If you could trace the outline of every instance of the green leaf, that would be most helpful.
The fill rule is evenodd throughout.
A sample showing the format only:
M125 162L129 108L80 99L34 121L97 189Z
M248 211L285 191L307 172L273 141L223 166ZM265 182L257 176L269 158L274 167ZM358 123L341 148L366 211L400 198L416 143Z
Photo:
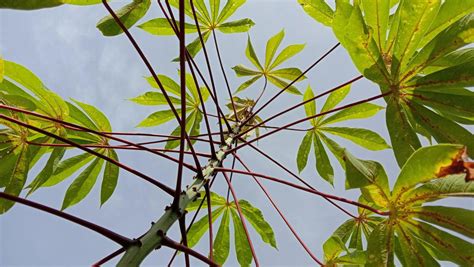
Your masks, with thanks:
M175 32L166 18L155 18L137 26L137 27L153 35L159 35L157 36L168 35L175 35ZM185 33L193 33L197 32L197 27L193 24L185 23ZM178 26L178 30L179 28L179 21L175 21Z
M219 14L220 8L220 0L210 0L209 3L210 3L211 19L212 22L216 22Z
M389 75L377 44L372 37L365 23L359 6L351 7L351 5L347 3L343 4L338 1L334 21L333 30L340 42L347 50L360 73L364 75L367 78L378 83L388 83L389 79Z
M337 143L330 139L326 136L320 131L319 130L318 134L320 138L333 154L342 166L344 166L344 162L343 157L344 157L345 149L339 146Z
M0 180L0 184L7 184L3 192L11 195L18 196L21 192L26 181L29 168L30 159L30 155L29 150L25 145L21 145L23 146L7 153L14 154L16 156L10 156L10 160L0 161L0 169L7 171L8 176ZM2 214L9 210L15 203L4 199L0 199L0 214Z
M413 90L413 96L412 101L421 104L428 106L443 112L444 113L448 113L457 116L462 116L468 118L474 118L474 107L472 104L474 100L474 93L466 89L460 88L459 89L439 90L422 90Z
M304 106L306 117L310 117L316 115L316 101L314 100L312 100L304 104ZM309 100L314 98L314 94L310 86L308 86L303 96L303 102L305 102Z
M186 117L186 131L189 135L193 135L192 133L192 129L194 129L197 116L195 112L200 113L199 111L194 111ZM177 148L180 144L180 140L179 138L177 139L168 141L165 146L165 149L173 149ZM179 124L172 132L170 135L180 137L181 132ZM202 115L200 117L202 120ZM194 144L195 140L193 140Z
M334 259L338 256L344 251L346 250L346 248L343 241L337 236L332 236L324 242L323 246L324 256L325 262L327 262Z
M406 229L402 225L398 224L396 228L397 236L395 244L396 245L400 246L400 252L397 252L397 248L395 246L395 251L398 258L403 260L405 266L440 266L437 262L426 250L416 237L413 235Z
M145 94L129 99L131 101L141 105L148 105L152 106L157 105L168 105L168 103L165 97L162 93L154 92L146 92ZM181 102L180 100L174 97L170 96L169 97L170 99L173 104L179 105Z
M2 0L4 1L0 1L0 8L14 9L25 10L32 10L45 8L49 8L59 6L63 4L63 0L24 0L20 1L16 0Z
M444 1L435 19L431 24L428 31L427 30L419 46L419 47L423 47L442 31L447 28L454 23L464 16L474 11L474 0L450 0L448 1Z
M49 180L55 172L58 166L58 164L63 157L65 153L66 149L65 147L57 147L53 149L51 154L45 166L41 171L36 177L30 185L29 184L30 189L27 195L28 196L42 186L45 182ZM56 140L55 144L61 143L63 142L57 142ZM62 137L66 137L63 134Z
M257 76L256 76L246 81L239 86L235 93L237 93L243 91L253 84L263 76L261 75Z
M0 99L3 103L8 105L17 107L33 111L37 109L35 102L32 101L28 98L22 97L24 96L16 95L4 94L4 93L0 91Z
M232 33L240 33L249 31L251 27L253 27L255 24L252 20L248 18L238 20L224 23L223 23L218 26L217 29L223 33L229 34Z
M239 64L239 65L232 67L237 76L237 77L252 76L261 75L261 72L257 71L251 69L246 67L246 66Z
M314 134L313 137L313 142L314 150L316 161L316 168L321 177L327 181L332 185L333 185L334 175L334 171L331 165L330 161L326 152L318 135L319 134Z
M101 206L108 200L115 190L115 189L117 185L119 173L120 170L118 166L114 164L107 161L105 165L103 176L103 179L101 187ZM112 159L118 162L119 160L117 153L112 149L108 149L106 153L107 156Z
M254 229L261 237L264 242L271 245L272 247L277 248L276 240L275 239L275 235L271 226L265 219L261 211L257 208L253 206L247 201L242 199L238 201L242 211L242 213L247 221L251 224Z
M194 247L208 230L209 229L209 225L208 221L209 221L208 215L207 215L205 216L204 216L199 220L197 222L193 223L190 229L187 234L188 247L192 248L193 247ZM212 223L213 222L219 217L224 210L226 208L222 207L221 207L211 212Z
M300 69L296 68L281 68L283 69L273 70L270 73L270 75L278 77L284 79L292 81L298 80L296 81L301 81L307 78L304 76L300 76L302 75L302 71Z
M289 83L280 79L273 75L266 76L270 82L279 88L282 89L286 88L285 92L286 92L297 95L301 95L301 92L294 86L293 85L288 87Z
M4 78L4 71L5 73L4 66L5 64L2 56L0 54L0 83L2 83Z
M173 119L175 117L174 113L170 110L161 110L163 111L158 111L151 114L145 119L136 126L138 127L151 127L158 126ZM176 112L180 113L180 109L177 109Z
M358 223L354 228L353 232L352 233L351 238L349 242L349 248L358 249L356 250L361 250L363 249L362 238L362 234L363 230L362 227L363 227L362 223Z
M229 222L230 218L229 209L226 208L223 214L220 225L215 238L214 243L213 250L214 248L213 255L213 259L216 264L223 266L226 261L229 255L230 251L230 227Z
M60 162L57 167L52 177L45 182L42 186L47 187L53 186L63 181L69 177L81 168L90 162L94 158L92 154L88 153L84 153L67 159ZM96 152L99 150L95 150Z
M351 84L349 84L329 94L329 95L320 112L321 113L326 112L333 109L334 108L343 100L344 100L350 91L351 87ZM317 118L316 119L317 122L321 121L325 116L321 116Z
M346 178L345 189L361 188L362 194L364 198L382 207L387 206L390 198L390 192L387 174L381 164L375 161L358 159L346 151L345 154Z
M265 69L269 69L270 64L272 60L275 55L278 48L281 42L285 35L284 30L282 30L267 41L266 49L265 64Z
M248 36L246 51L245 53L247 58L252 62L252 64L260 70L263 71L263 68L259 61L252 44L251 41L250 36Z
M148 10L150 6L151 2L150 0L133 0L133 2L126 5L114 12L127 29L128 29L134 25L137 21L143 17ZM114 36L122 33L123 31L112 16L108 15L103 18L97 23L96 27L101 31L104 36Z
M443 253L449 260L462 266L471 266L474 264L474 260L472 256L472 251L474 251L474 245L471 243L460 238L443 231L426 223L413 220L409 222L410 229L423 240L431 245L436 249Z
M334 14L334 12L330 6L323 0L298 0L298 2L302 7L307 14L317 21L327 26L331 26L333 20Z
M441 0L425 1L427 0L412 0L410 1L402 1L399 7L399 17L400 23L394 44L392 60L392 73L396 76L400 70L401 72L416 51L421 40L438 13L441 2Z
M367 149L376 151L377 150L381 150L386 149L390 147L381 136L371 130L359 128L339 127L323 127L325 128L320 128L322 131L339 136L340 137L347 139Z
M157 75L157 76L165 91L168 93L174 94L176 96L180 97L180 86L172 79L165 75ZM147 82L154 88L159 89L161 89L160 88L153 77L151 75L150 77L146 77Z
M12 62L4 60L4 75L8 78L16 82L22 86L30 91L42 101L40 102L36 102L37 108L42 110L48 115L52 116L56 118L62 118L66 117L69 113L68 107L65 101L58 95L50 90L46 88L39 78L33 73L22 65ZM26 97L28 98L32 96Z
M234 228L234 234L235 248L238 262L242 266L250 266L253 258L244 228L237 212L233 209L231 209Z
M297 164L298 170L299 172L303 171L307 164L309 153L311 149L313 131L308 131L302 140L302 141L299 147L297 155Z
M465 87L474 86L474 75L472 71L474 68L474 61L468 61L470 62L463 63L456 66L451 67L420 77L407 84L406 88L438 89L443 89Z
M305 45L306 44L296 44L294 45L290 45L285 48L281 51L273 62L269 67L269 71L280 65L287 60L292 57L299 53L304 49ZM274 49L277 50L278 46Z
M85 111L90 118L97 126L98 129L104 132L111 132L112 128L109 121L105 115L99 110L93 106L85 103L83 103L73 99L74 102Z
M410 156L415 151L422 146L415 132L409 123L408 118L406 112L403 108L399 103L392 99L388 103L386 111L386 122L391 141L391 143L398 165L402 166Z
M463 150L463 146L459 145L442 144L428 147L423 147L417 150L405 163L402 168L395 184L392 193L393 199L397 199L404 193L418 184L421 183L427 182L438 177L441 173L442 168L450 167L454 160L459 157Z
M403 79L405 80L416 75L420 71L447 54L473 42L474 38L472 37L474 28L474 15L470 15L461 19L442 32L422 49L410 62L406 69L406 73L402 74ZM464 62L457 61L456 65Z
M374 39L381 51L384 51L386 39L386 34L389 23L390 0L361 0L364 8L365 19L367 26L371 28L374 36Z
M350 120L357 119L368 118L373 116L379 111L384 108L383 107L370 103L361 103L363 104L356 105L339 111L321 122L321 125L332 124L337 122Z
M474 183L470 182L471 183L465 183L465 174L458 174L456 175L449 175L442 179L436 179L422 185L416 188L409 191L400 198L400 205L409 206L414 206L419 205L423 203L430 202L449 197L474 197Z
M381 223L373 230L368 239L367 252L367 262L365 266L371 267L388 266L394 266L393 260L393 250L394 245L393 234L393 227L389 224Z
M92 130L99 131L98 126L81 110L76 106L71 103L67 102L68 108L70 112L70 118L73 118L72 122L76 123L80 125L88 128ZM97 141L99 141L101 137L97 137Z
M474 228L471 222L474 220L474 211L467 209L453 207L437 206L424 206L415 209L414 216L423 220L429 223L433 224L452 230L469 237L470 238L474 238Z
M246 1L247 0L228 0L226 3L226 4L221 11L217 19L217 23L220 24L222 23L235 13L236 10L243 5Z
M201 40L199 36L186 46L186 48L190 55L194 58L197 54L202 48ZM202 38L204 42L205 43L206 43L210 36L212 32L213 31L205 30L207 31L202 31ZM176 62L180 61L179 60L179 57L176 58L171 61Z
M83 171L79 175L69 187L65 195L61 209L63 210L76 204L85 198L89 193L94 185L101 170L104 160L97 158Z
M474 150L474 138L473 134L456 123L439 115L420 105L412 102L410 105L410 107L415 115L415 120L435 138L438 143L445 143L462 144L466 145L469 151Z

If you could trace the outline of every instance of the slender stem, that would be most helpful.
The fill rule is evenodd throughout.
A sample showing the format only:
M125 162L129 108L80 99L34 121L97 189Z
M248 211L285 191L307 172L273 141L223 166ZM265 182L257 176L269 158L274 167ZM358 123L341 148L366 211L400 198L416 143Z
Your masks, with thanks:
M377 214L385 216L391 214L388 212L384 212L376 209L367 205L333 195L328 194L292 183L284 180L262 174L251 172L244 171L218 167L214 171L219 171L224 173L229 172L233 172L241 174L249 175L258 177L276 182L307 192L324 197L325 197L356 206L369 210Z
M137 148L131 147L127 145L123 146L113 146L109 145L91 144L82 144L83 147L94 148L116 149L121 150L136 150L141 151L143 150ZM39 143L31 142L27 141L28 144L33 145L39 146L54 147L74 147L74 146L67 144L45 143ZM179 151L178 150L166 149L156 148L152 148L153 151L167 152L172 153L179 153ZM212 157L212 155L198 152L195 153L199 156L210 158ZM192 154L192 153L188 151L184 151L185 154ZM184 164L188 166L192 166L185 163Z
M249 144L249 146L269 160L278 166L286 172L311 189L316 190L316 189L307 182L293 172L291 171L283 165L267 154L257 147L252 144ZM353 218L356 218L356 216L352 214L348 211L330 199L326 197L323 198L327 200L327 201L340 210L349 216Z
M52 208L33 201L32 201L19 197L2 192L0 192L0 198L1 198L15 202L34 208L53 215L82 226L91 230L119 244L124 247L128 247L136 242L110 230L90 222L75 216Z
M106 0L102 0L103 4L107 10L125 34L137 52L147 68L160 89L175 117L178 122L182 128L185 128L184 118L181 119L170 99L160 80L157 75L152 66L138 44L128 30L117 16L113 10L109 5ZM199 160L196 155L193 155L196 166L198 172L201 172L201 168ZM191 151L194 153L194 149L191 141L185 131L185 137Z
M390 91L385 93L378 95L362 100L351 103L334 109L301 119L294 122L292 122L272 131L259 136L238 146L233 148L231 152L239 149L249 144L259 140L263 138L267 137L284 129L298 124L312 119L332 113L341 110L355 106L375 100L383 97L388 95L392 93L392 91ZM240 133L238 137L239 137L243 134L241 133Z
M95 263L91 266L96 267L98 267L106 263L122 253L125 252L126 249L123 247L122 247L108 255Z
M247 228L244 216L243 216L241 208L239 203L239 199L237 197L231 182L227 174L223 169L218 167L216 170L222 171L224 177L231 191L239 216L246 235L247 240L253 257L255 261L255 263L257 267L259 266L259 262L257 257L255 251L253 244L251 240L250 235Z
M179 207L179 203L181 191L183 171L184 155L185 143L186 127L186 77L185 54L185 50L184 11L185 7L184 0L179 0L179 18L181 22L179 27L180 27L179 35L180 71L180 85L181 107L181 116L180 139L180 144L179 163L178 167L175 194L172 206L175 210ZM180 232L184 235L182 240L186 240L186 233L182 231ZM187 262L189 266L189 257L187 257ZM180 223L181 225L181 218Z
M153 184L167 193L174 196L174 190L158 181L130 167L97 152L74 142L68 139L51 133L44 130L4 115L0 114L0 119L6 120L35 131L40 133L54 138L89 153L105 160L143 179Z
M220 267L216 263L209 259L205 256L192 249L189 248L171 239L164 235L162 237L163 242L161 243L165 246L181 251L194 257L213 267Z
M97 131L75 124L71 123L44 115L30 111L15 107L0 104L0 109L4 109L18 112L40 118L58 123L62 125L66 128L78 129L81 131L92 133L103 137L109 139L122 143L132 146L162 157L170 160L178 163L178 160L163 153L158 152L150 149L144 146L128 141L124 139L118 138L112 135L108 135L101 132ZM189 165L193 171L197 171L197 169Z
M187 234L185 220L185 216L183 215L179 220L179 226L182 238L181 241L184 247L188 247L187 238ZM184 254L186 267L190 267L189 253L186 251L184 251ZM165 242L166 244L166 241Z
M241 136L245 135L247 132L251 131L257 127L266 123L297 108L317 99L343 88L348 85L364 77L360 75L360 76L354 78L335 87L313 97L309 99L299 103L278 113L273 115L270 117L248 129L246 131L242 132Z
M284 215L274 201L267 190L259 180L253 175L251 176L255 179L254 180L259 186L266 196L272 205L278 213L292 233L301 245L311 258L317 262L318 264L322 266L323 264L312 252L297 233ZM248 167L236 153L233 153L234 156L240 163L248 172L252 172L251 171Z
M235 115L236 113L236 120L239 121L239 119L237 116L237 112L234 100L230 87L225 70L222 60L222 59L218 43L216 34L214 28L212 31L212 34L216 51L221 70L226 86L231 102L232 108Z
M305 75L325 58L335 50L340 44L341 43L337 43L311 65L296 78L281 90L274 96L261 107L247 119L244 124L249 121L260 112L273 101L280 95L284 92L300 79L302 77Z
M213 247L213 229L212 224L213 226L212 211L212 207L211 200L210 189L208 185L206 185L204 186L206 195L207 203L208 220L209 230L209 257L211 261L213 260L213 256L214 252Z

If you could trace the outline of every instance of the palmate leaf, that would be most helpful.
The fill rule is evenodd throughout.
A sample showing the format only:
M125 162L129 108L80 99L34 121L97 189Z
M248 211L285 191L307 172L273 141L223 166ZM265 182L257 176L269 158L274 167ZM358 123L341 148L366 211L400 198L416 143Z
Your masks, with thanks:
M375 115L382 107L368 103L363 104L342 110L334 114L327 118L323 115L311 120L312 127L305 136L299 147L297 155L297 165L300 173L306 166L312 143L313 144L316 161L316 169L322 178L333 185L334 170L330 161L323 143L325 144L338 160L344 169L345 165L344 161L345 155L344 149L325 135L329 134L341 137L369 150L381 150L391 148L379 134L367 129L343 127L332 127L328 125L338 122L369 117ZM326 100L319 114L331 110L339 104L348 94L350 90L350 84L331 93ZM304 104L306 116L309 117L317 114L316 109L316 101L312 100ZM303 101L305 102L315 97L312 89L308 87L303 97Z
M395 255L404 266L440 266L436 260L450 261L462 266L471 266L474 262L472 252L474 245L463 238L463 236L472 238L474 231L474 226L468 222L472 220L474 213L470 210L459 208L440 206L429 206L424 204L429 202L449 197L474 197L474 183L465 180L466 170L458 166L463 166L463 155L465 148L460 145L443 144L418 149L406 162L401 171L391 192L388 191L388 179L380 164L372 161L359 160L347 154L347 180L351 188L360 188L363 197L358 201L373 206L382 211L390 211L389 215L382 217L370 213L354 220L347 221L335 232L339 233L343 242L347 242L349 233L355 234L354 225L361 222L367 230L367 261L366 266L394 266ZM453 235L445 230L455 231L458 235ZM375 177L384 177L379 180Z
M210 0L208 5L202 0L195 0L193 3L197 20L205 44L212 33L216 30L226 34L240 33L249 31L255 24L251 19L247 18L230 21L227 21L247 0L228 0L221 10L221 0ZM175 33L166 18L157 18L148 21L138 26L140 28L153 35L174 35ZM198 32L195 24L194 15L190 0L185 0L185 14L190 19L190 23L185 23L185 33L189 34ZM188 51L192 57L196 56L202 48L202 44L199 36L186 46ZM170 0L168 4L179 10L179 0ZM179 62L179 57L173 59L173 62Z
M243 266L249 266L252 261L252 255L245 232L242 225L240 217L237 210L236 204L233 202L228 203L225 198L215 193L211 192L212 220L214 222L220 218L220 224L214 242L214 259L218 264L223 265L226 261L230 252L230 223L231 219L234 230L234 247L238 262ZM274 233L270 225L265 219L261 211L245 200L239 200L239 204L244 218L260 236L262 241L277 249L277 246ZM207 214L194 223L188 233L188 245L191 247L195 246L208 230L210 225L208 223L209 219ZM189 211L195 211L200 205L203 210L207 210L207 200L203 201L205 193L200 191L200 196L186 208Z
M245 51L246 56L256 69L256 70L240 64L232 68L238 77L247 76L251 77L250 79L240 85L237 90L236 93L243 91L253 84L262 77L280 89L286 89L285 91L292 94L301 95L301 93L294 85L288 86L293 81L297 82L306 79L306 77L302 75L302 71L295 67L275 69L284 62L302 51L305 45L303 44L290 45L285 48L277 55L278 49L285 35L284 31L282 30L268 40L266 45L265 60L264 66L260 63L253 46L250 37L248 37L246 52Z
M314 1L301 1L304 10L319 22L331 27L342 45L346 48L359 71L367 78L377 83L383 92L392 91L392 96L384 98L388 104L386 121L398 165L402 166L411 154L422 145L417 134L423 135L430 140L434 138L438 143L464 143L469 139L460 140L468 132L456 123L472 124L472 116L467 114L459 115L459 109L449 113L450 106L458 95L458 89L473 86L474 82L472 59L469 55L469 49L462 48L473 43L474 17L472 13L474 6L473 0L463 1L429 1L425 0L403 1L394 9L395 1L377 1L367 0L350 2L341 0L336 2L334 14L323 18L321 12L332 14L332 8L323 8L326 1ZM445 126L440 134L430 123L426 123L427 117L438 118ZM434 90L438 93L442 93L444 98L440 98L429 92ZM434 108L433 113L424 107ZM321 11L313 10L317 5ZM411 107L416 107L416 113ZM463 132L460 137L457 132Z

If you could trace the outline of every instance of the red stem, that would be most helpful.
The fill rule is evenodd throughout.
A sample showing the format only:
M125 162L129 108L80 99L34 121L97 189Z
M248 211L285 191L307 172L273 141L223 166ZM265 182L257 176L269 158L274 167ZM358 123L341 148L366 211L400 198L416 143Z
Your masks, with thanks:
M279 214L292 233L304 249L310 256L313 260L315 260L318 264L322 266L323 264L311 251L297 233L284 215L278 207L266 189L262 184L256 177L252 175L254 179L254 180L259 186L266 196L272 205ZM235 153L233 153L234 156L240 163L248 172L252 172L251 171L238 155Z
M168 95L161 82L150 63L138 44L128 30L117 16L113 10L109 5L106 0L102 0L103 4L107 10L114 19L115 21L120 27L134 47L160 89L166 100L176 119L182 128L185 128L184 119L185 118L181 119L178 114ZM201 168L199 160L196 155L193 155L197 170L200 175L202 175ZM194 149L191 141L185 132L185 137L191 151L194 153Z
M127 247L135 243L135 241L114 232L110 230L90 222L75 216L52 208L33 201L32 201L19 197L2 192L0 192L0 198L6 199L12 201L34 208L53 215L82 226L102 235L124 247Z
M82 150L105 160L131 173L136 175L141 178L153 184L167 193L174 196L174 190L158 181L157 181L150 177L140 172L117 161L81 145L59 136L48 132L44 130L15 119L9 117L4 115L0 114L0 119L3 119L43 134L54 138L65 143L69 144Z
M261 125L263 125L271 120L272 120L297 108L304 105L305 104L315 100L328 94L338 90L364 77L362 76L358 76L344 83L326 91L313 97L309 99L299 103L285 110L273 115L270 117L248 129L247 130L240 133L239 137L243 135Z
M280 163L267 154L257 147L252 144L248 145L255 150L275 164L281 168L286 172L295 178L299 181L304 184L309 188L316 190L316 189L300 177ZM358 218L352 214L348 211L331 200L331 199L324 197L327 201L343 212L349 216L353 218ZM236 155L236 152L232 154ZM242 140L244 139L239 139Z
M381 98L388 95L392 93L391 91L385 93L352 103L324 112L298 120L294 122L292 122L272 131L265 134L259 136L238 146L233 148L228 151L229 152L235 151L249 144L259 140L265 137L267 137L284 129L298 124L312 119L332 113L341 110L362 104L368 102ZM238 137L242 136L240 134Z
M273 177L262 174L251 172L244 171L218 167L214 171L219 171L224 173L229 172L233 172L241 174L249 175L258 177L269 180L279 183L304 191L324 197L325 197L353 205L369 210L377 214L387 216L385 215L389 215L389 212L383 212L376 209L367 205L333 195L324 193L317 190L315 190L305 187L283 180Z
M192 249L189 248L165 236L161 232L162 238L162 244L165 246L181 251L194 257L213 267L220 267L216 263L212 261L205 256Z
M239 200L236 195L233 187L227 174L223 169L224 168L219 168L220 171L222 171L224 177L231 191L239 216L247 238L248 242L250 248L257 267L259 266L259 262L257 257L256 256L255 250L252 242L246 224L244 216L243 216L239 202ZM215 170L218 171L217 167Z
M284 88L281 90L274 96L261 107L247 119L244 123L244 124L251 120L256 115L273 101L280 95L289 88L295 83L302 77L306 74L313 68L317 65L340 45L340 43L338 43L335 45L324 54L311 65L295 79L291 82Z
M126 251L127 250L123 247L117 250L105 257L93 264L92 267L98 267L106 263L122 253Z

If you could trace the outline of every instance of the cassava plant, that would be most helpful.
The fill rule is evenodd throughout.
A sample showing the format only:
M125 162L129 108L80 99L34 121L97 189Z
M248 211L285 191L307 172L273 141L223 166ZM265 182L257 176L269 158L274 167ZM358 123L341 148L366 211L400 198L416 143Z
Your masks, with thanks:
M0 57L0 214L6 213L17 203L41 210L92 230L116 243L119 249L93 264L98 266L118 257L117 266L138 266L152 253L166 246L176 251L169 263L181 252L188 267L192 256L210 266L224 266L233 250L240 266L261 265L253 242L259 241L277 249L277 236L259 207L240 197L245 189L233 184L233 176L246 176L252 179L316 266L438 266L447 261L462 266L474 266L474 211L468 207L457 207L433 202L448 198L472 198L474 194L474 166L468 155L474 151L472 128L474 121L474 0L338 0L329 3L323 0L298 0L293 2L319 23L331 28L339 42L306 68L281 66L300 54L315 55L302 44L292 44L279 49L286 33L282 30L267 40L264 56L257 53L252 42L251 29L256 24L249 18L234 15L246 0L169 0L164 1L136 0L114 11L106 0L0 0L0 8L26 10L50 8L62 5L85 5L102 4L108 14L96 24L103 35L127 39L149 72L144 76L150 88L129 101L137 104L158 107L155 111L138 123L137 127L151 129L146 132L115 132L107 116L96 107L75 99L66 100L50 89L25 66ZM118 186L121 172L128 172L161 190L171 201L142 236L127 237L66 212L68 208L85 200L101 176L100 205L105 205ZM264 180L322 198L349 218L324 240L320 240L323 255L316 255L294 228L264 184ZM360 75L326 90L313 90L306 75L340 46L345 49ZM169 54L170 62L151 63L130 30L152 9L158 10L162 16L140 23L137 28L155 36L171 36L178 39L177 54ZM150 176L120 160L119 154L125 150L152 154L176 168L175 184L167 184L160 180L160 175ZM300 176L314 151L315 167L310 170L333 186L336 179L333 157L345 174L345 190L359 190L358 200L321 191ZM287 166L268 153L258 141L288 130L303 140L298 148L278 143L288 151L295 151L296 165ZM345 148L339 137L368 150L391 150L400 169L392 184L382 164ZM218 40L219 34L234 34L231 38L246 38L247 48L238 52L249 61L231 67L224 64ZM52 187L73 178L58 210L27 199L32 194L46 187ZM240 152L243 148L264 158L284 173L287 179L252 171ZM353 84L364 78L381 88L377 95L344 104ZM374 130L350 126L353 120L367 119L383 111L391 144ZM154 66L158 64L172 64L180 69L173 77L156 73ZM289 98L278 112L263 117L262 111L278 98ZM275 126L276 119L299 109L303 117ZM209 242L208 251L198 251L195 247L207 233ZM246 79L240 84L232 84L228 78L231 71ZM225 183L226 191L213 190L213 184ZM160 132L161 126L173 124L173 132ZM174 237L168 232L175 226L181 236ZM152 141L138 142L134 137L149 137ZM378 99L386 101L384 106L370 103ZM29 170L40 164L38 173ZM223 80L224 87L217 83L218 78ZM345 206L356 208L354 213Z

